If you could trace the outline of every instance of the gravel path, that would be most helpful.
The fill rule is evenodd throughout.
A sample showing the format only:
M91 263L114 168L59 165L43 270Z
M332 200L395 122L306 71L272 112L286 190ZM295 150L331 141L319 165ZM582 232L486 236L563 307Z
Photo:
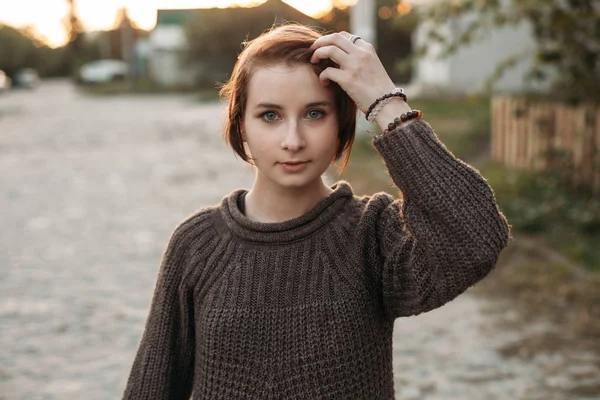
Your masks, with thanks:
M187 96L121 97L92 97L80 95L68 82L50 81L34 92L16 91L0 95L0 339L0 400L117 399L121 395L143 328L163 247L176 224L199 207L217 203L226 192L251 183L251 173L225 146L220 136L220 104L200 104ZM468 293L443 308L418 317L398 320L395 332L395 362L398 399L590 399L595 397L566 395L573 381L597 378L593 356L579 354L567 369L553 370L551 365L564 365L564 356L547 355L529 362L501 357L496 349L524 334L494 329L498 311L488 312L492 304ZM500 307L503 318L513 313ZM547 328L531 326L528 331Z

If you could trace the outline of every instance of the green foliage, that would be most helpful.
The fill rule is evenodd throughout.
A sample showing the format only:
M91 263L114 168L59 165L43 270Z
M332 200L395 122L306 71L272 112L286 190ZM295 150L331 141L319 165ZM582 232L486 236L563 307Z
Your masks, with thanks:
M122 56L122 34L123 24L127 22L132 24L132 37L141 38L148 36L148 32L138 28L132 21L128 20L126 12L122 9L117 16L115 29L101 32L91 39L89 35L81 31L82 27L76 16L71 14L67 18L66 28L69 35L72 39L67 45L54 49L38 38L34 30L29 28L16 28L0 23L0 69L4 71L11 77L17 70L24 68L35 68L42 77L57 76L75 76L81 65L104 57L118 59ZM110 54L103 54L102 46L109 43Z
M50 76L60 74L63 69L63 49L51 49L44 43L35 36L34 32L28 29L17 29L7 25L0 24L0 68L11 75L19 69L28 67L35 68L43 76Z
M507 171L497 166L494 171L490 171L497 189L501 193L504 209L512 216L511 223L520 230L526 232L543 232L551 229L557 221L561 221L572 229L584 233L600 233L600 203L590 195L573 190L566 182L560 171L555 170L542 173L529 172Z
M548 69L553 69L557 72L555 92L569 101L600 101L600 13L600 8L593 6L594 0L570 0L561 2L550 0L460 0L458 1L443 1L423 11L421 16L422 20L431 21L431 28L428 32L428 42L441 43L443 50L442 56L454 53L460 48L484 37L494 28L515 26L522 22L527 22L532 26L536 44L533 69L529 73L530 79L543 80L549 78ZM521 57L531 56L531 54L510 54L498 67L490 83L495 81ZM465 25L454 35L442 35L436 27L449 21L455 21L461 17ZM415 50L415 56L419 57L426 53L427 47Z
M5 69L14 69L26 64L35 56L36 44L23 33L18 30L3 24L0 28L0 68Z
M574 187L566 178L564 169L557 168L544 172L530 172L514 170L490 163L480 170L495 191L499 205L516 231L520 233L542 235L560 250L591 268L600 270L600 253L597 249L600 244L600 203L591 190Z
M400 15L398 11L399 0L376 0L376 6L378 9L385 8L390 10L391 17L386 19L378 18L376 26L377 40L377 49L379 57L394 82L410 82L412 70L400 68L402 61L408 58L412 52L412 32L417 24L417 20L414 14L410 13L405 15Z
M412 108L423 110L425 118L434 128L436 133L440 139L455 156L463 160L470 160L477 157L489 147L491 119L490 99L486 96L457 96L452 97L419 98L409 101Z
M278 0L270 0L258 7L242 8L231 7L221 9L217 8L197 10L195 17L189 19L186 25L186 29L189 47L185 60L202 71L198 84L202 87L214 87L216 82L225 82L234 65L238 55L242 49L242 42L253 39L272 27L288 21L301 23L325 30L324 24L305 15L288 5Z
M79 67L83 62L81 58L82 49L84 45L83 26L80 20L77 12L75 0L66 0L68 7L68 14L65 20L65 27L68 38L68 42L65 48L65 61L68 67L71 76L76 76Z

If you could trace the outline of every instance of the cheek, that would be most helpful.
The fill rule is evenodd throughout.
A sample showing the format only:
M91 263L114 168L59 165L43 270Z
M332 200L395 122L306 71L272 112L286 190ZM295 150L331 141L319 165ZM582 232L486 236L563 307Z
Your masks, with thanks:
M326 143L326 147L335 155L340 142L339 137L339 130L338 126L337 121L333 121L333 122L329 124L321 136L324 143Z
M272 151L273 146L277 146L277 135L269 133L260 123L256 123L253 121L245 124L244 135L247 147L254 159L258 159Z

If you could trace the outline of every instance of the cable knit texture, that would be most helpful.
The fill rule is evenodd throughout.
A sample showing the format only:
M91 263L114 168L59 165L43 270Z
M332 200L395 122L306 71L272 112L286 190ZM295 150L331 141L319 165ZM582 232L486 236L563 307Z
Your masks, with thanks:
M419 314L446 304L485 276L492 269L509 239L509 225L497 206L492 190L476 170L454 157L439 140L426 122L420 119L373 140L393 180L403 195L400 201L385 193L357 198L348 183L342 181L332 186L334 192L303 216L281 223L257 223L246 218L239 208L237 199L246 192L239 189L223 199L220 205L203 209L186 220L175 230L164 255L144 333L126 387L124 399L187 399L218 400L257 399L330 399L393 400L394 394L392 367L392 334L394 318Z

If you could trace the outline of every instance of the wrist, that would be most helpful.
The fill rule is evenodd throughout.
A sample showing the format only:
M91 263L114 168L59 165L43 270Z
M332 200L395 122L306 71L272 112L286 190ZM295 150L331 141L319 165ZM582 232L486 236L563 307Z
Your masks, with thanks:
M394 89L377 98L369 107L365 112L365 117L369 123L375 123L376 116L383 107L390 102L394 97L398 98L402 98L406 103L407 97L404 93L403 88L394 88Z
M382 131L387 129L389 123L394 121L395 118L400 116L400 115L411 111L411 107L402 99L397 97L392 99L380 110L375 119L375 121ZM405 124L411 123L413 121L409 120L404 123Z

